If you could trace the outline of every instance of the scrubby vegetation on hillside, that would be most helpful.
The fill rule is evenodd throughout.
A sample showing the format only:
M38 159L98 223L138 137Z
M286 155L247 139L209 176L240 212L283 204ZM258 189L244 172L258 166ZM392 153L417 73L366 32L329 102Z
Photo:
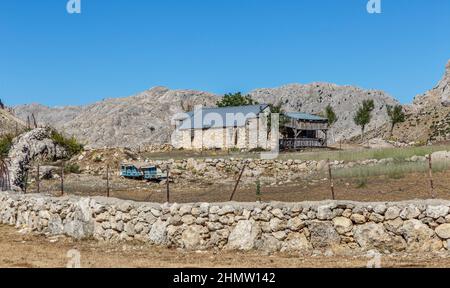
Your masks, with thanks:
M76 138L72 136L70 138L65 136L61 133L53 129L52 132L51 137L54 142L59 145L65 148L68 154L69 158L82 152L84 147L81 143L78 142Z
M0 159L5 157L8 155L9 151L11 148L14 137L10 134L3 135L5 136L0 137Z

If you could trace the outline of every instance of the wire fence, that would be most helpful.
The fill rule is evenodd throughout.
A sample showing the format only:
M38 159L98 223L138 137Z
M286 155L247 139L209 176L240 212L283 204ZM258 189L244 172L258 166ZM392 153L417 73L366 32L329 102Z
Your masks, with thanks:
M84 196L98 196L111 197L135 201L184 203L189 202L216 202L237 201L241 202L274 201L294 202L327 200L382 201L396 201L414 199L450 198L450 163L433 161L429 156L425 162L403 163L393 163L384 165L341 167L328 160L324 170L313 173L300 174L290 179L279 181L278 176L268 177L245 177L244 173L251 169L244 161L235 173L218 181L205 181L205 177L181 180L179 174L171 173L170 166L166 168L168 178L161 181L132 180L121 177L117 168L106 165L99 175L90 175L71 173L67 173L65 162L60 163L58 176L51 180L43 180L41 165L35 164L31 177L26 177L25 193L49 193L55 196L73 195ZM5 181L0 179L2 190Z

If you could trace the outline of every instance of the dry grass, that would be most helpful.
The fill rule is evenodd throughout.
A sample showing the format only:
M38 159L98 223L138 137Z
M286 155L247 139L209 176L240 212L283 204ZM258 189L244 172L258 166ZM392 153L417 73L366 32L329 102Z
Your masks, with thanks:
M281 152L278 159L283 160L324 160L353 161L372 159L383 159L392 158L398 160L403 160L415 156L424 156L437 151L450 151L450 145L439 145L435 146L424 146L416 147L394 148L372 149L356 148L349 150L319 149L311 149L300 152ZM156 160L176 159L175 160L190 158L202 159L209 158L259 158L261 153L239 152L213 151L206 151L202 152L196 151L189 151L177 150L177 151L158 153L143 153L140 157Z
M388 176L389 178L398 179L404 177L408 174L415 173L425 173L429 170L428 166L428 162L396 162L388 164L380 164L372 166L357 166L350 168L341 168L333 170L333 178L355 178L364 179L372 177L383 176ZM440 172L450 170L450 162L434 162L433 165L433 172Z

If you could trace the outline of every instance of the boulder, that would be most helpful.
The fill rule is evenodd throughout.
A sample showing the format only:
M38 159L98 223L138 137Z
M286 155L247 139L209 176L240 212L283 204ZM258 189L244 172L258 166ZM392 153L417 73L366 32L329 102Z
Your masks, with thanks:
M287 223L287 228L291 230L292 231L298 231L306 226L305 222L303 221L298 217L294 217L294 218L289 219Z
M419 208L412 204L410 204L404 208L400 213L400 217L405 220L417 218L421 213L419 209Z
M430 217L434 219L438 219L438 218L447 216L448 213L450 208L447 206L439 205L441 206L428 206L426 212L427 217Z
M14 139L12 146L8 154L8 158L12 160L8 164L8 168L10 172L11 188L16 191L22 191L24 188L24 180L30 166L31 161L38 159L49 159L54 160L63 158L68 155L64 148L53 141L51 136L53 131L49 128L37 128L21 135Z
M437 227L436 227L435 231L438 236L442 239L450 239L450 224L446 223L447 224L443 224Z
M184 230L181 236L181 241L183 245L184 248L188 250L194 250L205 249L205 245L206 243L205 239L208 233L208 229L206 227L198 225L193 225L188 227L188 228Z
M436 162L445 161L450 161L450 151L439 151L431 154L433 162L434 161L438 161Z
M229 236L228 240L227 249L236 250L251 250L255 248L255 244L261 233L261 229L255 221L251 220L243 220L238 222L238 223L232 231Z
M388 220L392 220L400 216L400 212L401 212L400 208L396 206L390 206L392 207L388 207L385 213L385 219Z
M353 214L350 219L355 223L358 224L362 224L366 223L366 217L360 214Z
M309 224L308 229L310 233L310 239L312 246L316 249L320 249L329 248L339 244L341 239L339 235L334 228L332 223L328 222L317 221L313 221Z
M354 237L356 241L363 250L377 249L383 252L401 251L405 249L406 245L405 241L401 237L397 236L390 236L385 230L382 224L368 223L367 224L356 226L353 230Z
M153 224L149 233L149 238L151 242L157 245L163 245L167 243L167 229L168 223L160 219L156 219L158 220Z
M299 252L312 250L312 246L310 242L307 239L307 238L304 233L291 233L283 243L283 245L281 249L281 252Z
M403 226L403 221L402 219L398 217L393 220L389 220L384 222L383 224L386 230L390 232L395 233L397 234L399 229Z
M353 228L353 224L351 220L347 218L343 217L337 217L333 219L333 223L336 230L341 235L349 232L352 231Z
M325 205L323 206L319 206L317 209L317 219L322 220L331 220L333 217L333 213L331 205Z
M406 239L407 243L407 250L413 252L427 252L436 251L442 248L442 241L435 237L435 232L430 228L424 224L420 221L415 219L411 219L404 222L403 226L399 229L399 233Z
M264 234L261 238L260 240L257 240L255 248L262 251L270 253L280 251L282 244L282 242L275 237L273 236Z

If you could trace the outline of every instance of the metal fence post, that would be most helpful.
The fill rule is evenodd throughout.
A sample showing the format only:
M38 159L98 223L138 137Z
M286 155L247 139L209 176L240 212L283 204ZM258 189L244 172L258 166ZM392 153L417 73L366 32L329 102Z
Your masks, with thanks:
M40 166L41 165L37 164L36 182L37 190L38 195L40 192Z
M167 171L166 188L166 193L167 203L170 203L170 169L168 166Z
M331 164L329 159L327 160L328 166L328 172L329 176L330 188L333 201L334 200L335 200L334 183L332 176Z
M230 197L230 201L233 201L234 196L237 190L237 188L238 186L242 176L247 165L247 163L244 163L244 166L243 166L238 178L234 187L234 189Z
M62 161L61 166L61 196L64 196L64 168L65 164L64 166L64 161Z
M109 199L110 195L110 190L109 175L109 163L106 168L106 175L107 173L106 177L107 179L106 178L107 182L107 196Z
M432 170L432 155L430 154L428 158L429 177L430 187L430 192L431 196L433 199L436 198L435 192L434 189L433 175Z

